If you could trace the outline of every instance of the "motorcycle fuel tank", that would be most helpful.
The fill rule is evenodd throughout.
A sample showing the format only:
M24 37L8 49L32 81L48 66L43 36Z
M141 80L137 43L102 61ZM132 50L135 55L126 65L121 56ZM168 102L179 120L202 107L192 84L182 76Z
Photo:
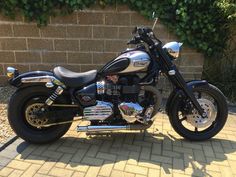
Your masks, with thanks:
M141 71L145 71L148 67L150 63L150 58L148 54L146 52L138 50L134 50L136 51L129 51L122 54L113 60L107 63L99 72L102 74L111 74L128 73Z

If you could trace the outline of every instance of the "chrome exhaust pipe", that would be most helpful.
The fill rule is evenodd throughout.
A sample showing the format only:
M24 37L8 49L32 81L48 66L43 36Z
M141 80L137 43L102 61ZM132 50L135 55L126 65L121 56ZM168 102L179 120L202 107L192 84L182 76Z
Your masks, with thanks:
M78 126L77 129L78 132L95 132L104 131L108 131L123 130L128 130L129 128L130 127L126 125L124 126Z
M139 124L137 125L120 125L108 126L110 125L104 126L78 126L77 128L77 132L94 132L109 131L126 130L144 130L150 127L153 124L145 125Z

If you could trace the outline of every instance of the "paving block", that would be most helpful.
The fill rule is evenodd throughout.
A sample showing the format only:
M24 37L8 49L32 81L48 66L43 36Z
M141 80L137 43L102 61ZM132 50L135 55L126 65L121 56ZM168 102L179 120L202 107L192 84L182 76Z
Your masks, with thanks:
M127 164L125 168L125 171L128 172L138 174L147 175L148 171L148 168L134 165L131 165Z
M89 167L89 168L85 176L86 177L93 177L98 175L100 169L101 168L96 166L93 166Z
M103 166L101 168L99 172L99 175L104 176L110 176L112 169L114 165L114 162L112 161L105 161Z
M24 172L21 177L29 177L34 175L38 170L38 169L42 166L37 164L33 164L25 171Z
M8 167L10 167L14 169L22 170L26 170L31 164L26 162L16 160L12 160L7 166Z
M73 174L73 171L71 170L60 168L54 167L50 170L49 175L61 177L66 177L64 176L69 177Z
M10 175L10 174L14 169L6 167L4 169L3 167L0 171L0 176L5 176L3 177L8 176Z
M97 157L97 158L106 160L113 161L113 163L116 159L116 155L106 153L100 152L99 151L96 157Z

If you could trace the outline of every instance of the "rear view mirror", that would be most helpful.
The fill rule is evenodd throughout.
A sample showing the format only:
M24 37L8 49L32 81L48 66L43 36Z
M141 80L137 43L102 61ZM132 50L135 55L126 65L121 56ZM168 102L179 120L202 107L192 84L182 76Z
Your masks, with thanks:
M153 11L152 16L153 20L154 18L154 23L152 27L152 29L153 31L155 27L158 20L158 18L155 11L154 13Z
M156 12L153 11L152 15L152 19L155 19L156 17Z

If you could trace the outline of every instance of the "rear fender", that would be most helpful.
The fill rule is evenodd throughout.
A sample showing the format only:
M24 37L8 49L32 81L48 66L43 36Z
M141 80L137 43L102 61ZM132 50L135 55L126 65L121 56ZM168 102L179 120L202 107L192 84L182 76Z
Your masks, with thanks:
M30 85L28 84L22 83L22 78L38 77L43 76L53 76L53 73L49 71L33 71L29 72L23 73L19 75L18 76L13 78L10 80L9 81L10 84L16 87L21 87L25 85ZM40 83L31 83L31 85L37 85L41 84L42 86L42 83L38 82Z
M180 95L181 95L185 93L179 88L177 88L173 90L167 100L166 105L166 111L167 115L169 115L170 109L171 106L170 106L174 99L175 99ZM200 86L207 85L208 85L208 82L205 80L191 80L193 81L189 81L186 83L189 89L192 89Z

